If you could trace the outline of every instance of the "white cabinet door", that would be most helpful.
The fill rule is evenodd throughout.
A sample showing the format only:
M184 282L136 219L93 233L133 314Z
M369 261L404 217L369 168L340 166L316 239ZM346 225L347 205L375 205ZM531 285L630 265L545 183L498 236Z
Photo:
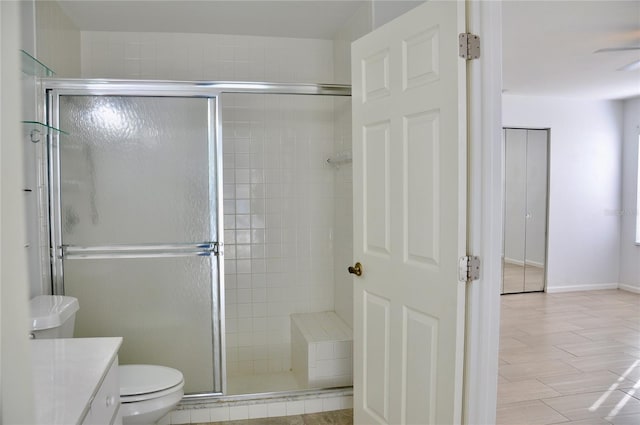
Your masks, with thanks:
M118 373L118 359L116 358L105 374L104 378L91 403L90 410L83 422L83 425L122 425L122 418L119 413L120 401L120 389Z
M466 102L466 63L458 55L458 34L465 31L465 2L447 1L429 1L355 42L352 47L354 211L354 259L362 263L363 275L354 279L354 411L356 424L453 424L461 422L465 284L458 281L458 259L466 253L466 175L467 171Z

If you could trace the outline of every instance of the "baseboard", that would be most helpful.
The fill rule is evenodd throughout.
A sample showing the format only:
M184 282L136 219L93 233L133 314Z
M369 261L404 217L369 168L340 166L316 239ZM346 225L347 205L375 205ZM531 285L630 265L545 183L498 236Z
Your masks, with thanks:
M600 290L617 289L621 286L617 283L600 283L596 284L575 285L557 286L547 287L546 292L549 293L555 293L568 292L583 291Z
M620 284L619 287L620 290L622 290L633 293L638 294L640 294L640 287L636 286L629 285L625 284Z

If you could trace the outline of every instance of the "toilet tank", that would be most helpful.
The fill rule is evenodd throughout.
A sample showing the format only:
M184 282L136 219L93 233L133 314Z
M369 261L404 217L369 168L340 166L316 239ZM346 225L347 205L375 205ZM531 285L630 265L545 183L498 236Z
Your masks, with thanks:
M80 309L76 298L66 296L50 295L42 295L34 298L30 301L30 329L34 338L39 339L68 338L72 338L74 330L76 312Z

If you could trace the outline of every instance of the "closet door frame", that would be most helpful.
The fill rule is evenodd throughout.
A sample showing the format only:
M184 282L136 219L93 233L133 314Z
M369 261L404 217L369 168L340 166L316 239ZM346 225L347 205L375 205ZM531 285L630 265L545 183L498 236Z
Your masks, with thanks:
M507 132L509 130L542 131L546 131L547 135L546 140L546 166L545 223L544 230L545 228L544 244L545 250L544 255L543 286L541 290L537 291L526 291L525 273L526 267L526 246L523 261L524 262L523 277L523 291L519 292L505 292L504 281L504 265L506 230L503 228L502 261L503 274L501 285L501 295L536 292L547 292L548 275L549 237L550 185L551 175L550 170L551 160L550 149L551 131L551 127L528 127L504 126L502 129L502 162L504 166L502 170L503 200L503 227L506 222L506 154ZM523 243L526 245L526 231Z

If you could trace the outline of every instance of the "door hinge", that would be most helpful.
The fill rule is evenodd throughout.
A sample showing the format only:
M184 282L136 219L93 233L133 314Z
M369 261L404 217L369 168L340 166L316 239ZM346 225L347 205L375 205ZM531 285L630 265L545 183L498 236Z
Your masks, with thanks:
M477 35L469 33L460 33L459 36L459 56L464 59L467 60L477 59L480 58L480 39Z
M459 281L464 282L469 282L481 279L480 278L480 258L476 256L465 256L460 258L459 263Z
M214 242L213 245L213 250L212 250L215 256L223 256L223 243L219 242Z

